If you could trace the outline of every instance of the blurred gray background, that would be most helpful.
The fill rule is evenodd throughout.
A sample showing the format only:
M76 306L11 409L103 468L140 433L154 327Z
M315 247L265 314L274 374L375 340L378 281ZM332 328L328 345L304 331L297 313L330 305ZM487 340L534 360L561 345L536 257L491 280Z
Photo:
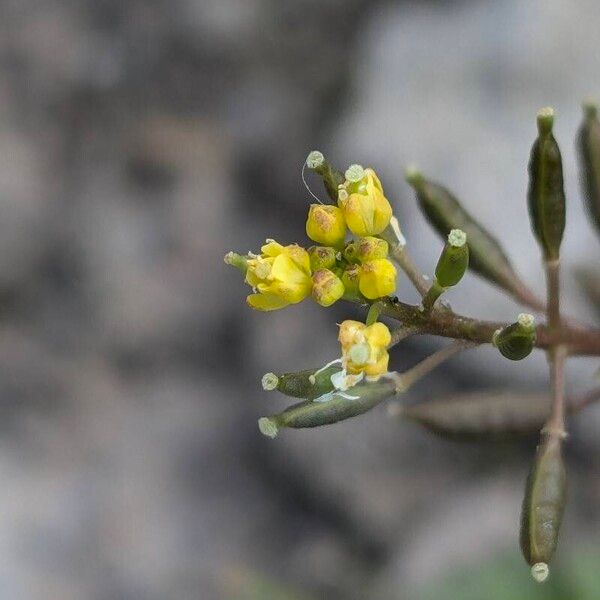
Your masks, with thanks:
M600 247L583 214L578 192L573 143L583 97L600 94L600 11L596 0L521 0L385 2L381 0L5 0L0 3L0 469L0 598L72 600L363 599L447 598L596 598L600 595L598 410L573 421L568 452L572 491L552 585L536 589L519 557L517 530L523 483L536 440L498 447L452 444L390 418L384 408L327 429L283 432L274 442L259 435L256 418L284 407L287 400L260 389L261 374L317 366L337 356L336 322L361 314L347 304L324 310L309 302L272 314L257 314L244 306L247 289L238 273L222 264L226 250L257 250L265 237L305 244L304 221L310 199L301 182L300 169L309 150L319 148L341 167L355 161L377 168L418 264L431 272L440 244L418 213L402 172L410 161L451 187L500 238L529 282L540 291L544 282L525 210L526 165L538 108L550 104L557 110L556 137L562 145L570 205L565 245L567 309L588 321L596 318L571 274L580 266L597 267ZM406 402L474 389L542 389L547 380L543 355L510 365L489 348L453 360L413 390ZM514 318L519 306L470 275L449 297L455 309L485 318ZM391 359L393 368L405 369L441 345L439 340L415 339L403 343ZM569 369L569 390L589 388L598 362L585 360ZM406 278L399 277L398 295L407 302L416 300Z

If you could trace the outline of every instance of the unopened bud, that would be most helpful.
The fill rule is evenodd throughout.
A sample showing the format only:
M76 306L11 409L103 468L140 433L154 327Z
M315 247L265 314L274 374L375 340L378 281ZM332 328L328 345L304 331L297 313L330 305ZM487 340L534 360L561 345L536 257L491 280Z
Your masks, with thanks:
M331 205L311 204L306 225L306 234L313 240L326 246L341 247L344 241L346 233L346 226L343 213L340 208Z
M311 271L314 272L323 269L332 269L336 264L336 256L337 252L334 248L326 246L313 246L308 249L310 260Z
M359 280L359 289L365 298L373 300L379 298L390 295L395 291L396 285L396 270L393 264L387 259L378 259L366 262L362 266L362 271Z
M345 289L346 293L355 294L359 291L359 283L362 270L361 266L357 264L353 264L346 267L342 275L341 279Z
M332 305L344 295L345 289L341 279L334 273L330 270L326 269L322 269L315 272L312 277L313 282L312 295L315 301L322 306L327 307Z
M348 243L345 248L343 254L347 261L352 262L365 262L381 258L387 258L389 251L389 245L385 240L372 236L368 236Z

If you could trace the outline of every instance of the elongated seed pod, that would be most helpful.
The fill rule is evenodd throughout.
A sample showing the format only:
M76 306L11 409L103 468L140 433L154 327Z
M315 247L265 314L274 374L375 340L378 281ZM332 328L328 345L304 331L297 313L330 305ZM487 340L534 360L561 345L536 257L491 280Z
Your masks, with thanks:
M269 437L275 437L280 428L308 428L331 424L365 413L396 393L396 388L393 382L382 378L376 382L360 383L343 393L339 392L335 393L330 400L322 402L309 401L301 402L290 407L281 413L267 417L262 417L258 422L261 432Z
M529 164L529 174L528 205L532 230L541 248L546 261L558 261L560 247L565 226L565 200L561 154L557 143L552 133L554 114L552 108L546 108L539 111L537 119L538 131L538 136L532 147Z
M426 180L421 173L414 169L409 169L406 174L407 181L415 189L420 208L437 233L445 239L452 229L460 229L466 233L469 246L469 265L472 270L491 282L518 296L522 294L524 286L511 265L505 252L496 238L464 209L456 197L446 188L436 183Z
M577 136L577 145L582 193L584 198L589 218L600 233L600 122L597 115L597 105L592 103L584 103L584 118Z
M320 151L314 150L309 153L306 160L306 165L309 169L313 170L321 176L325 189L331 200L337 203L338 195L338 186L344 183L345 179L344 175L339 171L333 168Z
M535 321L533 316L526 313L521 313L516 322L495 332L493 337L492 342L504 357L515 361L524 359L529 355L535 346L536 336Z
M279 375L272 373L268 373L264 375L262 381L263 389L268 390L277 390L285 395L297 398L310 399L316 398L334 389L334 387L331 381L331 376L342 369L341 365L337 363L322 369L310 369L297 372L292 372Z
M455 286L461 280L467 269L469 264L469 249L467 243L467 236L462 230L454 229L448 235L448 239L441 254L436 267L435 274L437 282L444 288Z
M544 581L548 574L548 566L557 546L560 526L566 501L567 483L566 471L562 455L562 439L555 435L545 435L537 449L533 464L527 480L521 516L520 543L525 560L532 566L532 574L537 581Z
M549 396L544 394L522 394L507 392L477 392L433 400L429 400L408 406L403 406L398 409L399 417L419 424L443 438L459 441L496 441L521 437L539 432L550 412L551 405Z

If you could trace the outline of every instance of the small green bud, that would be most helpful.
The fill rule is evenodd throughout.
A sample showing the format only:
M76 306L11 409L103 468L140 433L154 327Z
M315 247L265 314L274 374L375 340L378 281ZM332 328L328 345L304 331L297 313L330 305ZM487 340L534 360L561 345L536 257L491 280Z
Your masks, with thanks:
M597 105L590 102L584 104L584 118L577 136L577 145L582 193L586 205L588 216L600 233L600 122L597 115Z
M533 464L527 480L521 516L520 543L523 554L527 562L533 567L531 573L536 581L543 582L547 577L549 572L548 565L557 547L560 526L566 502L567 482L566 471L562 455L562 437L553 435L545 435L538 447Z
M554 111L550 108L544 108L539 111L537 119L538 129L538 136L531 150L529 166L529 177L528 204L532 229L541 247L546 261L556 261L559 257L559 251L565 226L565 200L561 154L557 143L552 134Z
M324 307L329 307L341 298L345 294L345 289L341 279L334 273L330 270L326 269L322 269L313 273L312 279L313 283L312 292L313 299L320 305Z
M522 360L530 354L535 344L536 338L535 320L531 314L521 313L516 322L495 332L493 337L492 342L499 350L504 357L513 360Z
M326 246L311 246L308 250L310 261L311 271L314 272L323 269L332 269L336 264L336 258L337 252L334 248Z
M420 209L438 234L446 240L449 233L454 229L459 229L467 235L469 250L469 267L479 275L513 294L518 296L523 293L524 285L511 265L505 252L496 238L466 211L455 196L446 188L434 182L427 180L414 166L406 170L406 180L415 190Z
M452 229L448 235L448 240L442 252L437 264L435 273L438 283L445 288L454 286L461 280L469 265L469 249L467 243L467 236L461 229Z
M346 392L335 392L330 399L322 402L309 401L301 402L290 407L281 413L268 417L264 417L259 420L259 427L262 433L274 438L280 428L302 428L315 427L335 423L367 412L396 393L396 387L393 381L382 378L376 382L362 382L352 387Z
M358 293L359 289L360 275L361 277L362 270L361 266L357 264L352 264L345 268L341 278L343 284L347 293L352 294Z
M389 246L385 240L370 236L358 239L357 246L357 257L361 262L365 262L377 259L388 258Z
M342 173L332 167L321 152L317 150L313 150L308 154L306 161L306 166L321 176L323 180L324 186L330 199L337 203L338 193L338 186L344 183L344 177Z

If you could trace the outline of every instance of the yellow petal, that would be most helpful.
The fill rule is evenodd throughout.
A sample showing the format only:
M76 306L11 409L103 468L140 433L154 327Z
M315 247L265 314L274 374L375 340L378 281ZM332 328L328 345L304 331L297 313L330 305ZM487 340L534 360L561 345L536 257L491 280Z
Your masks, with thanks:
M247 297L247 304L254 309L262 311L270 311L283 308L289 304L282 298L273 294L264 294L252 294Z
M267 240L267 242L261 247L261 251L263 255L270 257L276 257L284 251L284 247L276 241L272 240Z
M376 322L366 328L364 334L369 345L379 348L387 348L391 341L391 335L387 326L380 322Z

